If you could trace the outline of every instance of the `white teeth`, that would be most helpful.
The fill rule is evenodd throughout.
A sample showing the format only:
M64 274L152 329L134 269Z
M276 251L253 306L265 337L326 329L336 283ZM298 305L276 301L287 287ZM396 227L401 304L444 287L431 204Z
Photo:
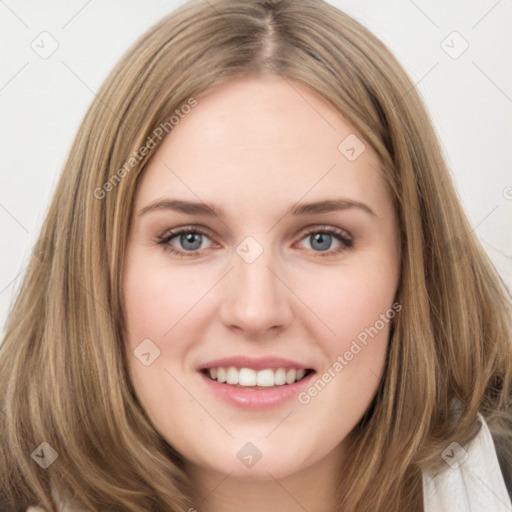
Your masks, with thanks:
M276 370L270 369L266 369L258 371L246 367L239 369L231 366L227 368L223 367L211 368L208 371L210 378L221 383L226 383L232 385L268 387L279 386L287 384L292 384L303 379L306 373L306 369L289 369L279 368Z
M275 385L282 385L286 383L286 372L283 368L279 368L275 373Z
M239 373L235 367L229 367L227 370L227 384L230 384L235 385L239 383Z
M287 384L292 384L294 381L295 383L296 375L296 370L294 369L289 369L287 372L286 376L286 380Z
M221 367L220 366L217 370L217 381L221 383L222 383L226 382L227 378L226 373L226 369ZM213 378L213 377L211 374L210 376Z
M255 386L257 382L257 376L255 371L251 369L247 368L242 368L239 373L239 384L242 386Z
M275 385L275 379L273 370L269 369L265 369L267 370L258 371L257 374L257 385L263 387L271 387Z

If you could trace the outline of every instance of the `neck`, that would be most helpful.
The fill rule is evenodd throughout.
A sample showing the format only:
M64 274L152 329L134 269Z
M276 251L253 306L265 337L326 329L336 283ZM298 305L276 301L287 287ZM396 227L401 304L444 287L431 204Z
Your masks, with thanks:
M337 503L337 496L342 460L342 449L341 445L320 460L291 474L277 478L273 476L271 468L255 478L240 477L230 473L226 474L189 463L188 471L192 478L193 486L197 491L193 497L194 509L198 512L255 512L279 510L281 512L302 512L306 511L325 512L335 512Z

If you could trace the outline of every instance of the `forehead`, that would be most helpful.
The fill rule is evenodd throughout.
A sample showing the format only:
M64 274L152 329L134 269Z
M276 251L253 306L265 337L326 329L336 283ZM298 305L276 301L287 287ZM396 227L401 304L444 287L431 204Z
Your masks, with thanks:
M282 202L294 203L304 197L310 200L348 196L355 200L377 203L389 200L378 157L375 152L343 117L340 113L309 88L295 81L278 77L244 78L231 80L197 97L198 105L190 111L161 143L149 164L139 188L137 204L145 203L166 195L192 200L221 201L225 209L245 205L267 209Z

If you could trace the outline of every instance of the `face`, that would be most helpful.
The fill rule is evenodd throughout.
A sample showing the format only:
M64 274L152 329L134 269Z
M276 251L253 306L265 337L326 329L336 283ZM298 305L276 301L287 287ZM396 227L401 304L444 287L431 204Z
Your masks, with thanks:
M274 77L236 78L196 98L198 104L161 143L142 178L136 196L123 281L128 338L126 344L131 379L139 399L159 433L184 456L190 468L252 478L285 477L326 460L341 462L346 445L344 440L369 407L382 378L392 320L398 308L393 306L399 275L399 247L394 208L374 151L337 111L304 85Z

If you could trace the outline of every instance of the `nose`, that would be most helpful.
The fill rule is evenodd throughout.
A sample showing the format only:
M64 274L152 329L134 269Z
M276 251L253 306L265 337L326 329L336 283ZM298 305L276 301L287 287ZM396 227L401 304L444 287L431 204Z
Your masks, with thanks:
M221 312L221 317L224 324L231 329L240 331L251 337L262 337L277 333L290 325L292 318L292 312L290 300L293 295L286 283L284 274L270 250L266 250L254 261L247 260L235 253L233 259L233 267L226 277Z

